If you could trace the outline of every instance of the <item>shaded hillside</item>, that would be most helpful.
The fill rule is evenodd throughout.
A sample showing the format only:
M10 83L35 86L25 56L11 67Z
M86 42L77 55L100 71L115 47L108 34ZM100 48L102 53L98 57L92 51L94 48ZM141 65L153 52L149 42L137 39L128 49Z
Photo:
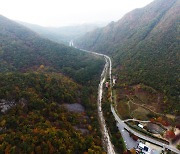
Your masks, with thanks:
M25 72L34 70L38 70L41 65L46 71L51 71L64 73L68 75L77 81L82 82L90 80L94 76L98 75L99 70L104 62L96 57L86 53L80 51L76 49L71 48L61 44L61 45L40 37L35 33L20 25L0 15L0 72L16 71Z
M180 29L179 31L180 7L180 0L156 0L142 9L137 9L125 15L122 19L117 22L112 22L107 26L103 28L98 29L91 33L88 33L83 37L76 41L76 45L82 48L104 53L111 55L113 59L116 72L118 72L122 82L126 80L129 84L142 83L146 84L164 93L175 102L173 103L180 112L179 93L179 82L178 80L180 72L179 70L180 62L179 51L180 47L179 43ZM174 111L171 110L172 104L168 111Z
M101 153L105 150L102 149L101 136L97 116L97 105L96 101L97 89L97 85L102 68L103 68L104 60L90 54L42 38L37 34L31 31L23 26L12 21L0 15L0 129L0 153L68 153L82 153L87 152L92 153L96 152ZM84 108L84 112L71 112L62 105L65 104L73 104L77 103Z

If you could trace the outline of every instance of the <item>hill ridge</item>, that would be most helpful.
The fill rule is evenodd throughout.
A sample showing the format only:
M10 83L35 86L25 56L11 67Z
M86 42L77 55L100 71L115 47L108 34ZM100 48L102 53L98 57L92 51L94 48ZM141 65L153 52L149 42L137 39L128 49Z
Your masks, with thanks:
M180 103L177 103L179 99L179 92L178 88L179 82L178 80L180 72L179 67L180 66L179 51L180 47L179 42L180 29L178 28L180 16L180 0L156 0L151 3L143 8L134 10L128 13L122 18L116 22L112 22L105 27L96 30L88 33L75 41L76 45L87 50L94 51L107 54L112 57L115 71L119 76L121 78L130 84L137 83L143 83L156 89L167 95L174 103L178 105L179 110L180 112Z

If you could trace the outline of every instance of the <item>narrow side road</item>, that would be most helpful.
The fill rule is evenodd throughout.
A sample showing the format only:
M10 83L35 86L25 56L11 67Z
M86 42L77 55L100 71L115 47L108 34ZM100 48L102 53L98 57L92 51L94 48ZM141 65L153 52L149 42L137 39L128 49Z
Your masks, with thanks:
M127 130L140 138L155 144L168 149L178 154L180 153L180 151L174 147L170 145L163 143L154 139L139 133L130 128L127 124L123 123L125 122L121 120L117 114L113 106L111 104L111 110L115 118L119 125L123 126L123 128Z
M112 144L110 138L105 121L103 114L102 107L102 103L103 85L105 82L107 76L109 76L110 80L111 94L111 103L112 101L112 74L111 76L112 70L112 64L111 59L109 56L102 54L85 50L81 49L80 50L104 57L106 61L103 71L101 75L101 78L98 89L98 101L97 99L98 107L98 115L100 120L101 130L103 135L103 139L104 145L107 150L107 153L110 154L115 154L114 146ZM112 104L111 105L111 111L116 121L117 121L117 125L120 130L120 131L124 140L128 139L123 137L127 136L128 135L123 135L124 129L125 129L132 133L140 138L155 144L168 149L178 154L180 153L180 151L174 147L170 145L168 145L156 140L144 135L137 132L132 129L126 124L125 124L123 120L120 119L115 110ZM72 46L74 46L73 42L72 44L71 42ZM126 146L128 150L129 148L127 147L127 143ZM109 69L109 73L108 71Z
M104 147L106 149L107 153L108 154L115 154L115 150L113 144L111 142L110 136L106 125L104 115L103 117L102 104L103 87L103 86L105 82L106 78L108 75L108 73L111 74L111 62L110 57L106 56L106 55L93 52L91 52L86 50L80 49L80 50L97 55L104 57L106 62L104 68L102 72L100 81L98 89L98 97L97 101L98 107L98 114L101 127L101 129ZM111 75L110 78L110 84L112 85L111 79ZM73 45L73 43L70 44ZM109 73L108 71L109 69ZM110 95L112 96L112 94ZM111 98L112 101L112 97Z
M102 102L103 86L106 78L108 67L109 66L107 58L105 56L106 63L103 71L101 75L101 78L98 90L98 101L97 99L98 107L98 113L101 125L101 128L103 136L103 140L105 145L107 149L107 153L110 154L115 154L114 146L112 145L109 134L107 128L103 114L102 107Z

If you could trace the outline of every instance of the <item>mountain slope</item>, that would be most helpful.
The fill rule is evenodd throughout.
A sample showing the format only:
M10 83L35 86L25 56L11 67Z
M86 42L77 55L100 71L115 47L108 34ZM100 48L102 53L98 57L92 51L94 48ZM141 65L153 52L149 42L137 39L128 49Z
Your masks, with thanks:
M98 29L91 33L88 33L83 37L76 41L76 45L82 48L104 53L111 55L113 59L116 71L122 79L122 81L127 80L129 84L143 83L152 87L166 94L174 103L174 107L178 109L176 113L180 111L179 94L179 76L180 72L179 68L180 64L179 49L180 49L179 40L180 32L179 28L180 12L180 0L156 0L142 9L137 9L125 15L122 19L117 22L113 22L104 28ZM172 103L167 111L172 111Z
M95 151L99 153L103 152L99 127L97 116L97 105L96 101L97 87L99 76L104 64L104 60L100 58L76 49L71 48L61 44L55 43L49 40L41 38L40 36L21 25L14 22L0 15L0 129L0 153L68 153L82 153L87 152L92 153ZM71 111L66 105L71 106ZM81 112L78 110L80 105Z
M87 33L83 38L78 40L77 43L78 44L87 48L101 52L114 52L113 48L111 47L116 48L116 47L124 49L125 48L124 43L129 43L129 45L128 49L132 49L129 47L132 47L142 40L144 40L149 33L153 30L168 11L175 5L178 7L178 1L174 0L155 0L155 1L144 8L140 9L137 9L125 15L122 19L117 22L112 22L107 26L106 27L97 29L93 32ZM168 23L168 26L171 26L173 23L173 21L177 21L178 16L178 9L173 11L175 15L176 11L177 13L174 17L171 17L172 22ZM87 40L88 42L85 41Z
M51 70L58 72L65 73L76 80L81 81L85 80L88 81L91 77L97 73L99 66L104 63L102 60L98 60L98 58L91 55L75 49L66 46L62 44L55 43L47 39L42 39L39 35L20 25L0 15L0 61L0 72L14 71L18 71L25 72L31 70L37 70L42 64L46 71ZM89 71L92 73L89 75Z

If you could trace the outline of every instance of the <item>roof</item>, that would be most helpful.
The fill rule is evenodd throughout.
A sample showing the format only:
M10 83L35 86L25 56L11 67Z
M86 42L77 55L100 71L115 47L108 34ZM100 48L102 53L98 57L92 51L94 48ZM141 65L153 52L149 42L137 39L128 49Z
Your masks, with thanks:
M139 127L142 128L143 128L143 125L142 124L138 124Z
M144 144L140 142L138 146L139 149L143 151L142 152L146 154L150 154L151 150L149 147Z

